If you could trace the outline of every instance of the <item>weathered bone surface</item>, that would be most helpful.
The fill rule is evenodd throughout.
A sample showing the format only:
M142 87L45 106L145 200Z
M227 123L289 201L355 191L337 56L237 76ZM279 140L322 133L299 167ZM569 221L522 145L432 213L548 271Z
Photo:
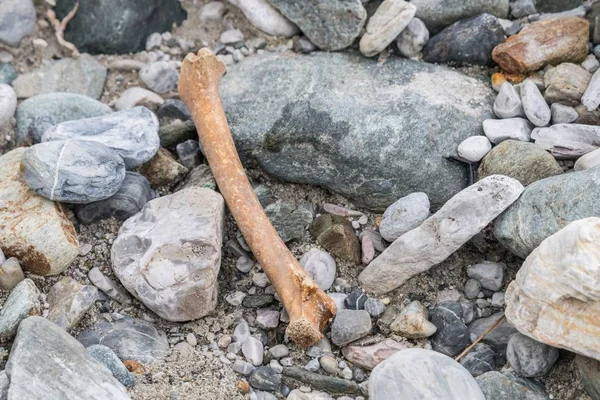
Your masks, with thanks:
M538 341L600 360L600 279L600 218L587 218L573 222L545 240L529 255L506 292L506 317L520 332Z
M236 150L222 106L218 91L219 82L226 68L209 49L201 49L197 55L188 54L182 65L179 83L179 94L192 114L206 156L220 190L244 237L281 298L290 318L290 322L287 329L288 336L298 344L306 346L314 343L321 339L323 330L326 324L335 314L336 309L335 304L310 278L279 237L262 208L247 178Z

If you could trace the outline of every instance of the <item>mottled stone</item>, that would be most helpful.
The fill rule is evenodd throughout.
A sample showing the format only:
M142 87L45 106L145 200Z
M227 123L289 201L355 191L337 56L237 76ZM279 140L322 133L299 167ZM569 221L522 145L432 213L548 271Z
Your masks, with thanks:
M282 240L287 243L293 240L298 240L303 238L307 228L313 220L313 213L305 207L296 207L289 203L280 203L269 204L264 210Z
M302 266L307 273L320 288L327 291L332 285L335 279L336 273L336 264L335 259L326 252L318 249L312 249L302 255L299 261Z
M391 331L409 339L426 338L436 333L437 327L428 320L429 315L427 309L418 301L413 301L406 306L401 312L399 316L394 320L390 326Z
M508 82L504 82L500 88L500 90L494 104L494 112L497 117L502 118L506 118L525 117L525 114L521 100L520 95L512 84Z
M209 166L205 164L201 164L191 169L182 182L176 186L175 192L193 186L207 188L212 190L216 190L217 186Z
M40 293L35 284L31 279L25 279L16 286L10 293L0 311L0 342L5 342L12 339L17 334L17 329L23 320L30 316L37 315L41 315L41 306L39 298Z
M261 366L252 371L249 377L249 382L252 387L256 389L263 390L275 391L279 390L281 383L281 375L278 374L269 367L267 366Z
M536 384L532 381L520 378L516 374L507 371L503 373L495 371L491 371L481 375L476 378L478 384L486 399L501 400L549 400L548 395Z
M169 118L178 119L182 121L186 121L192 119L191 115L185 104L179 99L167 99L159 108L157 112L157 116L161 118Z
M557 159L576 159L597 149L600 145L600 127L592 125L574 124L558 124L550 127L534 129L530 137L535 140L535 144L548 151Z
M566 124L575 122L579 117L579 115L576 109L572 107L557 103L551 104L552 123L553 125L558 124Z
M393 242L407 232L418 227L430 216L430 203L427 194L421 192L411 194L398 200L387 208L382 217L379 227L379 231L382 237L389 242Z
M30 125L27 134L27 141L33 144L37 144L42 142L43 135L47 130L56 125L56 121L52 117L48 115L42 115L35 118Z
M0 4L0 42L7 45L15 47L18 46L22 38L33 33L35 27L36 17L36 11L32 0L3 0Z
M200 150L199 143L197 140L188 140L181 143L177 144L176 148L176 152L180 163L189 170L201 164L202 160L202 154Z
M495 352L487 345L483 343L479 343L468 353L460 360L460 364L468 370L474 378L484 373L494 370L496 365L495 360Z
M394 354L401 350L405 350L407 346L391 339L387 339L383 341L372 345L365 346L353 345L346 346L342 348L342 352L345 358L353 364L360 367L370 370Z
M496 120L490 119L483 121L483 129L485 134L492 143L497 144L505 140L517 140L525 142L529 142L531 138L531 133L534 127L527 119L521 118L510 118L506 119L502 119Z
M414 4L401 0L384 0L373 15L370 17L366 27L366 31L360 41L360 50L362 54L368 57L372 57L378 54L388 47L409 24L415 15L417 9Z
M255 366L260 366L263 362L263 352L264 348L262 342L254 337L252 335L242 342L242 352L245 357Z
M287 38L291 37L299 33L298 27L286 18L266 0L229 0L229 3L239 8L244 14L250 23L262 31L273 36L279 36Z
M479 167L478 172L479 179L491 175L504 175L518 180L524 187L542 179L552 176L562 174L563 170L553 156L535 144L531 143L512 140L507 140L502 142L491 150L483 159Z
M554 365L558 359L559 355L558 349L536 341L520 333L516 333L510 338L507 348L506 357L512 368L519 374L525 377L538 377L546 375Z
M455 356L465 348L470 342L469 330L462 320L462 306L457 302L444 302L431 309L430 317L431 322L437 329L431 339L431 343L433 350L444 354L451 357Z
M427 270L443 261L485 227L517 199L524 189L518 181L508 177L494 175L485 178L459 193L446 203L439 211L429 218L420 226L405 234L397 240L361 272L359 279L361 287L376 293L386 293L400 286L412 277Z
M578 372L578 375L582 382L584 389L590 397L594 400L600 399L600 362L596 360L578 355L574 359L574 364Z
M165 61L159 61L147 64L139 71L139 78L148 88L157 93L165 93L176 89L179 78L179 74L175 66L171 62Z
M480 282L483 288L493 291L497 291L502 288L504 273L504 269L506 269L506 264L500 263L485 261L483 263L472 265L467 268L467 276Z
M539 70L548 65L557 65L565 62L580 63L587 57L588 51L589 23L584 19L576 17L568 17L531 24L523 28L518 35L513 36L508 40L494 49L492 56L502 69L510 73L525 74Z
M525 17L529 15L536 14L536 0L513 0L510 5L511 16L515 18L520 18Z
M18 284L24 280L24 275L19 262L17 258L11 257L6 260L4 260L0 266L0 290L12 290ZM0 262L4 257L3 253L0 257Z
M360 245L350 222L344 217L328 214L324 214L313 221L310 227L310 233L316 238L317 242L333 255L347 261L360 262Z
M430 37L429 31L423 22L423 21L418 18L413 18L405 29L400 34L397 39L396 44L399 54L407 58L414 59L418 58L418 57Z
M185 167L176 161L174 156L167 150L161 147L151 159L140 167L139 172L145 176L153 187L167 186L172 187L178 183L188 174L189 170Z
M164 319L171 321L187 321L203 317L213 310L217 301L217 275L220 268L223 223L224 215L224 201L220 194L207 189L193 187L148 202L140 212L126 221L122 226L111 250L111 257L114 272L128 291Z
M535 83L532 79L526 79L520 86L520 94L523 107L525 114L531 123L539 127L543 127L548 125L551 119L551 110L543 96Z
M557 102L562 104L574 106L578 105L591 80L592 76L589 72L577 65L570 63L563 63L545 73L544 77L544 81L546 89L544 93L544 97L547 103L551 104Z
M71 203L90 203L106 199L114 195L120 187L125 177L125 165L122 158L111 149L99 142L75 139L67 139L36 144L24 152L21 164L24 180L34 192L50 200Z
M62 272L79 255L79 245L76 231L62 207L35 194L23 180L21 169L21 160L27 149L19 148L7 153L0 157L0 247L8 257L16 257L21 263L24 270L40 275L53 275Z
M361 338L365 336L370 332L372 326L370 316L365 310L339 310L336 315L331 328L331 339L333 343L339 346L342 346Z
M68 330L74 327L88 310L93 306L97 296L97 288L89 285L82 285L70 277L65 277L52 286L48 294L47 300L49 304L47 319L63 329Z
M135 383L135 378L133 373L131 373L113 351L108 347L101 345L92 345L87 348L88 353L97 361L107 368L120 383L127 387L132 387Z

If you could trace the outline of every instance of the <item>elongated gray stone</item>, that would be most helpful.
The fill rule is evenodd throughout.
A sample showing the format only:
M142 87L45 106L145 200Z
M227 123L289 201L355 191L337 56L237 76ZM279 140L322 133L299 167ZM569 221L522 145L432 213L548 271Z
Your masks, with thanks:
M160 140L158 135L159 125L158 118L148 109L144 107L136 107L132 109L117 112L104 116L60 123L46 131L42 138L43 142L60 140L77 139L101 143L117 152L123 159L128 169L134 168L150 160L155 154L160 146Z
M491 119L483 121L483 129L485 134L492 143L497 144L505 140L517 140L527 142L531 141L530 140L531 133L534 127L529 121L523 118L510 118L506 119L495 120Z
M550 152L556 159L576 159L599 148L600 146L600 126L577 124L559 124L544 128L537 128L532 131L531 138L535 140L535 144Z
M581 99L581 102L586 108L589 112L596 110L600 104L600 69L594 73Z
M443 261L486 226L519 197L523 190L523 186L517 180L499 175L493 175L483 179L454 196L435 214L423 222L421 226L406 233L397 240L363 270L359 276L360 285L365 289L377 293L386 293L400 286L412 277Z
M88 203L106 199L114 195L120 187L125 177L125 166L121 157L111 149L100 143L89 141L70 139L37 144L25 151L22 161L23 178L27 184L33 191L49 200L72 203Z
M494 104L494 114L500 118L506 118L525 117L525 113L523 107L520 96L512 84L505 82L502 85Z
M85 224L90 224L99 220L113 217L120 221L124 221L141 210L144 205L154 197L154 192L151 188L147 179L138 173L127 171L123 183L117 192L108 199L97 202L82 205L76 207L76 215L79 221Z
M98 267L93 267L88 274L89 281L107 295L116 301L122 304L126 304L132 301L127 291L121 286L109 278L98 269Z
M551 119L551 111L542 94L534 82L530 79L526 79L520 86L520 91L521 99L525 113L530 122L539 127L547 126Z
M557 103L551 104L552 123L553 125L557 124L570 123L574 122L580 117L576 109L572 107Z
M416 11L416 7L412 4L402 0L384 0L378 8L367 24L365 33L360 40L360 50L365 56L370 57L374 56L382 51L395 40L398 36L409 24L415 15Z
M41 307L39 299L40 293L35 284L31 279L25 279L14 288L6 300L0 313L0 342L5 342L13 338L17 332L17 328L23 320L29 316L41 314Z
M491 117L492 91L478 74L470 77L451 69L392 57L382 66L357 54L317 52L305 58L282 53L251 57L231 67L221 83L220 91L235 142L245 165L257 164L270 174L282 180L324 186L353 200L354 204L381 211L400 198L414 192L427 192L433 209L437 209L447 200L466 186L469 172L465 166L447 159L465 138L481 134L481 122ZM268 86L259 83L268 80Z
M41 317L29 317L21 323L6 366L6 372L10 382L8 393L8 400L60 399L69 400L100 399L123 400L130 399L124 387L112 376L111 372L90 356L84 347L62 329L49 321Z

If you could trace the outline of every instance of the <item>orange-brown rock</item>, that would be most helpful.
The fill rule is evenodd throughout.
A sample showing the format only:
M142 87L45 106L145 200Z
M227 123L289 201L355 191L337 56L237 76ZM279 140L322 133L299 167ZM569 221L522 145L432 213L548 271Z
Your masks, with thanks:
M588 53L589 21L576 17L566 17L557 19L535 23L526 27L517 35L509 37L506 42L498 46L493 50L492 57L501 68L509 73L520 74L525 74L539 70L548 65L557 65L564 62L579 63L585 59Z
M134 360L124 360L123 363L127 369L131 372L135 374L141 375L145 374L145 369L143 365L138 362Z

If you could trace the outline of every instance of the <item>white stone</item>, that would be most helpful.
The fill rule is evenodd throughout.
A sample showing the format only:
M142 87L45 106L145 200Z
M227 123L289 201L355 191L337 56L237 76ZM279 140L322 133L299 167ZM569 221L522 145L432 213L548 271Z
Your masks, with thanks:
M16 110L17 104L17 96L15 92L12 87L6 84L0 84L0 128L7 124L13 116Z
M524 111L520 96L512 84L506 82L501 85L500 90L494 104L493 108L495 115L500 118L504 118L525 117L525 111Z
M217 300L217 277L221 262L221 251L224 215L224 201L220 194L206 188L190 187L170 195L155 199L147 203L140 212L127 220L120 229L119 234L113 245L111 258L114 272L128 291L161 317L170 321L188 321L203 317L215 308Z
M155 32L151 34L150 34L146 40L146 42L145 47L146 51L150 51L161 46L162 42L162 36L159 32Z
M380 233L384 239L390 242L394 241L410 230L417 228L420 224L428 218L430 214L430 204L428 196L424 193L423 192L412 193L398 200L387 208L383 215L379 228Z
M600 146L600 127L598 126L579 124L559 124L544 128L537 128L532 131L531 139L535 140L535 144L550 152L556 159L576 159L599 148Z
M520 92L523 108L528 119L535 125L539 127L543 127L548 125L551 119L551 110L543 96L534 81L530 79L526 79L520 86Z
M279 323L279 311L275 310L267 309L257 309L257 313L256 324L259 328L266 329L273 329L277 327Z
M294 36L300 32L297 26L286 18L274 7L265 0L229 0L230 3L242 11L250 23L260 30L272 36L281 36L287 38Z
M590 54L586 59L583 63L582 61L581 67L593 74L594 73L600 68L600 63L594 54Z
M241 42L243 42L244 38L243 34L240 30L236 29L232 29L230 30L224 31L220 36L219 41L223 44L233 44L231 45Z
M463 141L458 147L457 151L459 156L464 159L468 161L473 163L478 162L492 149L492 145L489 139L485 136L471 136Z
M544 240L527 258L506 292L506 316L509 322L523 334L545 344L578 353L585 356L600 360L600 348L598 339L600 335L600 250L600 218L586 218L571 223L561 230Z
M212 1L207 3L203 6L201 10L200 19L202 22L211 21L218 21L222 19L226 11L225 6L222 2L218 1Z
M370 57L377 55L395 40L398 36L408 25L414 17L417 10L415 5L402 0L384 0L373 15L369 20L366 27L366 31L360 41L360 50L363 55Z
M500 119L498 120L490 119L483 121L483 127L484 133L493 144L497 144L505 140L517 140L529 142L531 138L531 133L534 127L529 121L523 118L510 118L508 119Z
M517 199L525 188L516 180L502 175L491 175L463 190L453 197L437 212L418 227L403 235L362 271L359 277L360 287L375 293L386 293L402 285L410 278L433 267L443 261L484 228Z
M397 39L396 45L401 56L412 59L417 59L423 48L429 39L430 35L429 31L423 22L423 21L418 18L413 18L405 29L400 34Z
M293 389L289 394L286 399L289 400L333 400L335 399L325 392L314 391L307 393L303 392L298 389Z
M242 344L242 353L254 366L258 366L262 365L263 359L263 354L264 348L262 343L257 339L251 336Z
M325 251L317 249L311 249L302 256L299 262L307 273L320 288L327 291L332 285L335 279L336 271L336 263L334 258Z
M328 293L328 296L333 300L336 305L338 311L346 308L345 304L345 300L347 297L347 295L343 293L331 292L333 293Z
M390 330L404 337L412 339L425 338L433 335L437 331L437 327L428 320L428 312L424 305L417 301L413 301L403 309L398 317L394 320L390 326Z
M600 166L600 149L597 149L580 157L575 163L574 168L575 171L581 171L596 167L596 166Z
M164 99L157 94L149 90L139 87L133 87L124 91L116 102L115 105L115 109L119 111L133 108L137 106L145 105L151 107L158 107L164 103Z
M554 103L551 105L552 123L553 125L557 124L570 123L574 122L579 118L579 114L573 107L565 105L558 103Z
M177 86L179 78L179 74L173 63L166 61L160 61L147 64L139 71L139 77L150 90L159 93L164 93L175 90Z
M582 97L581 102L586 108L589 112L596 110L600 104L600 70L597 70L594 74L587 88Z

